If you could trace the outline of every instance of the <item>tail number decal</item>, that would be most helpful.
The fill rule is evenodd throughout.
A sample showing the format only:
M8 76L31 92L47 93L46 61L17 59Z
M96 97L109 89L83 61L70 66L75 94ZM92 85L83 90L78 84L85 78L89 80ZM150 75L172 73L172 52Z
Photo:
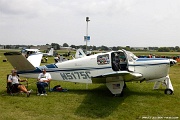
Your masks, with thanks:
M81 72L72 72L60 73L60 77L61 76L63 80L67 80L78 79L89 79L90 77L90 73L91 75L90 71L83 71Z

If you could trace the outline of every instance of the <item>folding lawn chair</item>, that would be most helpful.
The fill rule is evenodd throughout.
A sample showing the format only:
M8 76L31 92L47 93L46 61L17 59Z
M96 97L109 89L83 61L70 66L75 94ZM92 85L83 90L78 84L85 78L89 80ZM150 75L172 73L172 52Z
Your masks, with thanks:
M11 82L8 82L8 78L10 74L8 74L7 77L7 88L6 86L7 90L7 93L11 95L16 95L14 94L20 93L19 89L15 88L12 84ZM25 88L28 88L28 81L25 82L24 80L25 83L23 84L27 87ZM21 81L21 83L22 83L22 82Z
M49 80L48 85L46 88L45 86L46 92L50 92L51 90L51 84L50 86L51 80L50 82ZM36 94L38 94L38 87L36 90ZM37 83L36 84L37 86Z

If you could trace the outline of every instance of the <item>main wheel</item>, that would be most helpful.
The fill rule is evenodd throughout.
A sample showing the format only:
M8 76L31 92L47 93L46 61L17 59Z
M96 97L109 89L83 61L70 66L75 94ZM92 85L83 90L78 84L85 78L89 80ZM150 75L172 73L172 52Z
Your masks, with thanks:
M170 89L165 89L164 93L168 95L172 95L173 93L174 92Z

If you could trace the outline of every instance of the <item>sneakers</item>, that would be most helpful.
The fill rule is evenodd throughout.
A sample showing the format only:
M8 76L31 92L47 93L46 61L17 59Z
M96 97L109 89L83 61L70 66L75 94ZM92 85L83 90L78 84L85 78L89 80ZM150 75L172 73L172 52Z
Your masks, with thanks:
M40 94L40 96L47 96L46 92L45 94Z
M32 92L33 92L32 88L31 90L27 91L31 93Z
M27 96L28 98L33 90L32 89L27 92Z
M27 97L29 97L31 93L28 91L27 93Z

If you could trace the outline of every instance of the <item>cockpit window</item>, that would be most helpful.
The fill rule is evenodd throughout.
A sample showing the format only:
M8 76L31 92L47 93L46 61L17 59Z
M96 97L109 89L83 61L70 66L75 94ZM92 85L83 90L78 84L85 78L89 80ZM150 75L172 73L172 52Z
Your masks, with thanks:
M101 55L97 56L97 64L100 65L109 64L110 62L109 58L109 54L104 54L106 55Z

